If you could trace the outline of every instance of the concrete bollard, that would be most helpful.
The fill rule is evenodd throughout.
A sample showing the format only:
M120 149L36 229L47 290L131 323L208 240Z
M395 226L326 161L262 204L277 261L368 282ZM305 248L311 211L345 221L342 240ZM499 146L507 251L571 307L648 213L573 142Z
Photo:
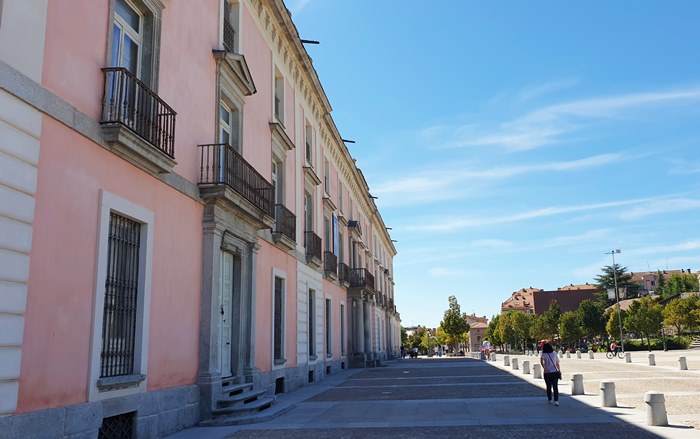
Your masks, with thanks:
M517 370L519 369L518 362L518 358L513 358L512 361L512 368L513 370Z
M681 358L680 356L678 360L679 364L679 369L681 370L685 370L689 369L687 367L686 357L682 356Z
M648 354L648 362L649 366L655 366L655 356L653 353L649 353L651 354Z
M490 360L494 362L496 361L496 353L494 352L493 351L490 355Z
M573 374L571 379L572 383L572 395L581 395L585 394L584 390L583 379L583 375L581 374Z
M570 358L570 352L567 351L566 354L566 358Z
M504 366L510 366L510 357L507 355L505 355L504 358Z
M626 353L625 354L625 361L626 363L630 363L632 362L631 358L631 354L632 353L628 352Z
M581 359L581 352L582 351L578 350L576 352L577 359Z
M594 352L591 350L588 351L589 357L589 359L594 359Z
M614 381L610 380L606 380L600 382L601 396L601 407L617 407L615 391L615 385Z
M539 364L534 364L533 367L533 378L537 379L541 379L542 377L542 372L541 365Z
M665 407L665 401L664 394L659 392L650 391L645 393L645 402L647 405L647 425L652 426L664 426L668 425L667 413Z
M526 360L524 360L522 366L522 370L523 374L530 374L530 361Z

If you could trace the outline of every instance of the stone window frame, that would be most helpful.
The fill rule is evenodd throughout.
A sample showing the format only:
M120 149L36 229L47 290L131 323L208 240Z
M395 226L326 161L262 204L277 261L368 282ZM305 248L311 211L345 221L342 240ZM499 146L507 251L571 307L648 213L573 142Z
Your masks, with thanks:
M126 199L100 189L100 207L98 223L98 234L91 347L89 367L88 401L96 401L146 392L149 344L152 268L155 213ZM100 377L100 369L105 291L108 255L108 239L110 216L112 211L141 223L141 245L139 257L140 262L138 280L138 296L135 346L134 373L128 376L105 379Z
M286 272L273 267L272 274L272 300L271 315L273 326L271 333L271 345L272 369L283 369L287 361L286 356L286 324L287 322L286 313L288 286L288 281ZM281 345L282 358L274 358L274 333L275 294L274 290L276 277L283 280L282 304L281 308L282 312L281 326L282 330L282 347Z

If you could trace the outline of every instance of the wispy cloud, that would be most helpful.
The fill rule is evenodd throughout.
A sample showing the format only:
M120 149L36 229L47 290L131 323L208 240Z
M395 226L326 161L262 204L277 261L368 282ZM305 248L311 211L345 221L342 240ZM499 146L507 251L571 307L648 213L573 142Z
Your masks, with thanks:
M568 80L553 81L526 88L522 90L517 94L516 103L522 103L563 89L573 87L581 82L577 79L566 79Z
M619 216L620 219L627 220L632 220L654 215L700 209L700 199L684 198L673 198L669 199L662 199L656 200L648 205L640 206L622 212Z
M291 3L289 8L293 16L294 16L300 13L311 1L312 0L296 0L295 2Z
M571 171L579 169L600 167L626 160L634 159L634 156L620 153L609 153L572 160L514 166L498 166L485 169L472 167L462 164L455 169L449 170L442 168L424 172L421 174L380 183L374 186L373 191L383 200L388 200L390 205L412 204L429 201L433 202L465 197L469 193L453 190L458 186L466 187L466 183L473 182L481 184L487 181L499 180L530 173Z
M504 122L492 128L478 126L471 124L454 127L448 138L442 142L444 147L453 148L460 148L476 146L493 146L508 151L522 151L562 142L564 134L569 134L580 129L584 121L624 116L637 109L645 109L660 105L672 104L700 100L700 88L696 87L676 91L643 93L585 99L547 106L536 110L510 121Z
M613 208L632 205L647 204L655 200L655 198L647 198L643 199L638 199L570 206L554 206L501 216L482 215L478 217L472 217L452 219L437 221L431 224L424 224L405 227L408 230L430 232L446 232L488 225L519 222L545 217L581 212Z
M668 161L673 165L669 171L672 174L683 175L700 173L700 162L689 160L672 159Z

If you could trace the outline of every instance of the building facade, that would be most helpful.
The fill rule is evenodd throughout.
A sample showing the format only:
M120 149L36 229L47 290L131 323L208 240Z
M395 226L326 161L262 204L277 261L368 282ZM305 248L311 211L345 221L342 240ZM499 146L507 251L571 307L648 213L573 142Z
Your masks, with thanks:
M501 314L513 310L529 314L542 314L549 308L551 301L556 301L562 313L568 311L576 311L583 300L596 300L596 286L587 284L577 285L572 284L552 291L547 291L530 287L531 288L525 288L513 293L507 300L502 303Z
M0 285L0 429L13 437L75 437L100 431L135 432L138 437L160 437L199 422L212 422L260 411L274 403L274 395L308 385L342 368L372 366L398 355L400 344L400 320L394 300L393 256L397 253L363 177L345 146L331 116L331 106L282 0L205 0L194 2L170 0L76 0L71 8L46 0L0 0Z

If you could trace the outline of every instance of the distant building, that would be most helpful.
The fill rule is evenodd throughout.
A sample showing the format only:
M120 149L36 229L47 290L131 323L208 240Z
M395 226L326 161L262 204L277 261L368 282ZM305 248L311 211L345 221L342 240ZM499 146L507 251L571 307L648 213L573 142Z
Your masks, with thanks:
M483 341L484 335L489 325L485 322L480 321L476 321L470 324L469 335L469 341L468 350L471 352L479 352Z
M565 286L553 291L546 291L542 289L531 288L524 288L513 293L512 296L502 303L501 314L513 310L519 311L528 314L543 314L548 308L551 302L555 299L558 304L561 312L574 311L578 308L581 302L585 300L594 300L597 289L594 285L586 284L580 285L573 285Z
M694 274L700 278L700 271L693 273L691 269L682 269L678 270L662 270L642 272L631 272L632 282L639 284L642 287L641 296L653 294L657 288L659 280L659 272L664 278L664 280L668 280L674 274Z

